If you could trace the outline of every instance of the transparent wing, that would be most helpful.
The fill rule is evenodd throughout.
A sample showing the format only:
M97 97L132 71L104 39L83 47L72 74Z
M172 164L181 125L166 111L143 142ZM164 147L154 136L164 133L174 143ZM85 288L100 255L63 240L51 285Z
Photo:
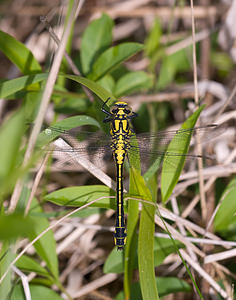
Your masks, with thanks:
M105 170L105 166L112 162L112 154L110 146L110 137L101 132L94 132L82 131L79 128L68 130L62 128L54 127L49 127L42 132L39 139L38 144L40 150L43 146L43 152L52 152L53 156L56 160L54 165L57 169L70 170L76 170L78 167L78 161L84 161L88 160L95 165L100 168L104 167L103 169ZM64 143L60 142L62 139Z
M171 140L175 138L176 145L183 143L187 138L191 138L199 134L203 140L204 143L208 141L213 139L215 135L214 130L218 127L215 125L206 125L208 126L197 127L189 129L169 130L163 130L156 133L143 133L136 135L139 147L140 152L147 152L153 154L157 153L162 154L165 152Z
M144 166L143 171L156 160L160 158L161 159L170 160L174 167L173 159L175 156L177 160L181 155L187 159L196 160L199 156L180 150L181 146L185 141L198 133L202 136L204 136L204 141L212 139L212 134L217 126L216 124L188 129L172 130L165 130L154 133L143 133L135 135L131 138L131 145L129 151L130 155L139 153L141 160L141 164ZM52 146L46 147L46 151L54 151L59 158L62 155L69 154L65 160L73 160L73 157L91 160L95 165L99 167L103 166L112 160L112 152L110 147L111 143L111 137L101 132L93 132L83 131L79 128L68 130L57 127L48 127L42 134L48 141L52 141L57 138L61 138L67 142L69 146L58 147ZM174 137L175 145L169 152L168 146ZM132 143L132 139L136 139L138 143Z
M196 155L190 152L189 151L188 143L190 142L192 137L193 137L198 133L205 142L213 139L214 137L219 135L220 131L222 132L222 128L218 130L216 135L215 129L218 127L215 125L209 125L207 126L197 127L189 129L185 129L165 131L159 131L157 134L153 133L146 133L140 134L136 136L137 143L132 144L132 138L131 141L131 146L129 152L130 155L134 155L138 150L141 162L142 172L146 171L151 165L153 168L153 172L162 166L163 162L170 167L162 169L165 172L171 172L175 170L178 166L179 162L183 159L187 162L191 163L191 167L193 168L196 166L196 162L198 158L203 158L206 163L206 165L212 163L213 158L206 154L202 155Z

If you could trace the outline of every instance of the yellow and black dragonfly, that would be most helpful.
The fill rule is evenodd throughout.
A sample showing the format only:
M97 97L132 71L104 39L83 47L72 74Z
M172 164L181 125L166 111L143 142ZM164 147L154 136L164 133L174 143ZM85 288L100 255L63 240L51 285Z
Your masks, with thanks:
M79 128L68 130L58 127L50 127L45 130L45 134L51 136L60 137L67 141L71 139L76 140L76 146L74 142L73 145L56 151L68 152L83 159L83 156L94 158L97 153L101 156L113 156L116 167L116 204L117 208L114 240L118 250L122 250L126 242L126 231L124 213L123 191L124 167L125 159L129 160L130 155L136 154L140 155L141 161L146 161L151 158L151 163L158 161L165 160L168 164L168 159L173 169L176 161L172 160L180 157L184 159L196 159L201 156L187 154L188 149L180 152L172 148L170 152L168 147L172 139L175 138L175 143L180 144L187 139L190 141L193 134L197 132L203 133L215 127L217 125L211 125L200 127L166 131L160 131L157 133L147 133L135 134L132 125L132 119L137 117L137 113L133 112L130 106L125 102L117 101L109 110L105 109L105 105L109 99L104 103L101 110L106 116L103 122L110 123L110 136L99 133L83 131Z

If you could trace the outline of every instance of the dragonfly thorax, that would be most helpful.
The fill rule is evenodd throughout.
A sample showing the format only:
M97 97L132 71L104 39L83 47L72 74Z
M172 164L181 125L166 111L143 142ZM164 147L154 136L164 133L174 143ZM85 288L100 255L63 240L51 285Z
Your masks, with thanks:
M132 129L131 120L132 119L137 116L128 105L127 103L123 102L116 102L111 108L108 112L103 106L102 111L108 116L104 119L104 123L110 122L110 129L111 141L110 145L116 165L117 173L116 177L117 181L117 211L115 232L114 236L115 244L118 250L122 250L126 242L126 233L124 216L123 197L123 169L125 157L126 157L130 148L130 137L135 134Z

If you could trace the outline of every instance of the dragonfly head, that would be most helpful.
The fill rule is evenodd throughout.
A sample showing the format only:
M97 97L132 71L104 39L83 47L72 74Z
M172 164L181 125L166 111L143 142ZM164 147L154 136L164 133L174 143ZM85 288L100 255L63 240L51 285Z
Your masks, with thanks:
M118 101L120 102L117 102L111 107L110 112L115 118L117 116L118 118L122 116L123 117L127 116L129 119L132 115L133 118L134 113L132 112L132 108L128 106L129 105L125 102L124 102Z

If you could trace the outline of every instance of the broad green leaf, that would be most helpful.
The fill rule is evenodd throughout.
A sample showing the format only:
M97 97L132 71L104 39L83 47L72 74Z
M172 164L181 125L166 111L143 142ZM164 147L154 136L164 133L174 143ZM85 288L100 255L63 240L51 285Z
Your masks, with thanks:
M58 263L56 249L56 244L52 230L50 230L45 234L37 241L33 245L36 251L41 258L45 261L48 268L55 279L56 280L58 280ZM43 217L39 217L33 216L33 214L42 212L42 210L35 200L32 203L31 207L30 214L32 213L31 219L32 217L35 223L33 233L29 235L30 240L32 240L36 237L47 228L50 226L50 225L47 219Z
M175 247L170 239L160 238L154 238L154 266L156 267L161 264L168 255L177 251ZM122 253L114 248L109 255L104 265L103 272L106 273L122 273L124 270L124 257ZM138 258L136 249L136 247L132 258L134 261L133 269L138 269ZM176 245L178 246L182 246L181 242L175 241Z
M16 267L24 271L29 272L34 272L38 274L39 275L43 276L50 277L50 275L47 270L40 265L37 261L25 255L24 255L19 258L16 263Z
M146 201L150 201L150 204L146 203L142 203L142 207L140 221L138 241L138 256L139 268L140 282L142 293L143 299L149 300L155 299L159 299L155 281L154 264L154 253L153 249L154 245L154 224L155 206L151 204L153 204L152 196L143 179L139 172L134 169L130 169L134 173L137 189L139 193L138 197Z
M82 95L81 96L77 95L74 96L64 93L64 100L57 103L55 103L55 109L54 107L55 112L62 114L68 114L66 115L76 114L87 113L89 108L91 105L91 104L86 96Z
M115 86L115 82L113 78L110 74L107 74L107 75L103 77L99 80L96 82L99 84L108 91L113 94L113 91Z
M176 247L182 247L182 244L178 241L176 239L175 244L176 245L173 245L173 241L170 240L172 239L160 238L155 238L154 241L154 263L155 267L161 264L168 255L176 252Z
M92 215L97 214L101 214L105 212L106 210L106 209L94 207L87 207L86 210L81 210L76 213L75 213L70 217L86 218ZM65 213L64 211L63 215L67 212L65 209Z
M39 73L39 74L23 76L15 79L5 81L0 83L0 96L1 98L5 98L15 93L24 89L28 86L34 83L36 83L47 79L48 75L47 73Z
M147 56L151 56L158 48L160 43L160 39L162 34L161 25L159 19L155 19L153 26L151 29L147 38L145 41L145 51Z
M175 277L158 277L160 278L156 278L156 282L160 296L164 296L172 293L183 292L189 292L192 290L190 285L185 281Z
M12 240L13 238L20 237L27 237L33 231L34 223L32 219L32 218L22 216L24 215L15 214L11 214L13 215L0 216L0 240Z
M113 99L114 99L113 95L110 93L105 89L101 86L95 82L91 80L84 77L73 75L58 75L60 76L64 76L67 78L77 82L85 86L91 90L93 92L101 99L104 101L106 101L109 97Z
M135 72L131 72L123 76L119 79L117 83L114 91L114 95L118 98L132 93L137 92L144 89L150 89L153 85L153 77L145 72L143 71L139 71Z
M183 280L179 279L175 277L156 277L155 280L156 284L159 294L160 297L173 293L182 292L190 292L191 288L189 284ZM140 300L147 299L142 297L140 286L139 282L132 284L131 292L131 296L129 300ZM125 299L124 294L125 293L121 292L115 297L115 300L123 300ZM152 298L155 299L157 298Z
M161 177L161 189L162 201L165 203L168 199L178 181L180 175L184 166L185 158L184 154L188 153L189 146L191 139L191 134L186 134L185 140L184 136L180 143L178 139L178 135L172 139L167 149L167 152L176 154L178 155L170 155L166 154L164 158L163 167ZM204 106L201 106L184 122L180 129L189 129L194 127L201 112L204 108Z
M2 192L4 187L3 183L5 179L6 181L9 175L10 177L14 171L16 167L18 156L21 140L24 130L24 115L23 110L19 110L12 115L10 119L7 120L2 126L0 130L0 146L1 144L0 151L0 180Z
M84 32L82 37L81 44L81 62L82 66L83 74L86 74L91 71L91 66L92 68L93 63L99 55L103 52L111 45L112 41L112 30L114 22L108 15L104 14L100 18L95 20L90 23Z
M167 85L171 83L174 79L177 73L178 72L187 71L190 67L189 61L187 55L186 56L186 51L185 49L177 52L171 55L164 57L159 74L157 84L157 88L159 89L163 89L167 87Z
M117 66L135 54L143 49L143 45L138 43L133 43L129 42L131 43L126 43L120 44L111 48L110 48L102 53L97 59L93 65L92 71L89 73L88 77L91 79L95 81L99 79L108 73Z
M32 73L41 72L41 67L40 65L34 57L31 51L23 44L10 35L2 31L0 31L0 51L2 51L12 62L12 63L16 65L23 74L30 74Z
M61 135L61 131L56 131L57 128L59 129L68 130L81 126L90 125L98 127L100 127L99 123L94 119L88 116L78 115L80 116L75 116L64 119L60 121L59 121L52 126L55 130L55 131L50 129L51 128L46 129L40 133L37 142L37 147L41 148L43 146L54 140L56 138Z
M103 272L106 273L122 273L124 270L124 253L121 251L117 251L117 247L114 247L113 249L106 260L103 268Z
M50 288L44 287L45 286L35 285L31 284L30 287L31 300L39 300L43 299L52 300L63 300L63 298L61 297L55 292ZM27 299L25 297L24 291L21 285L17 285L14 289L12 294L10 300L23 300Z
M116 201L114 197L115 194L113 190L103 185L89 185L87 186L81 186L64 188L56 191L49 194L44 197L45 200L61 206L78 207L87 204L92 201L98 199L102 197L107 197L97 201L91 205L91 207L110 208L116 210ZM114 198L109 198L111 195Z
M36 83L47 79L48 75L47 73L40 73L38 74L25 76L17 78L12 80L4 81L0 83L0 97L4 98L24 89L28 86L34 83ZM108 97L114 98L111 93L110 93L105 89L101 86L93 81L88 79L84 77L73 75L67 75L59 74L60 77L64 77L77 82L87 87L93 92L100 98L104 101L106 101Z
M236 218L235 214L236 210L236 200L235 202L236 196L236 178L234 178L227 186L220 200L220 206L216 214L214 221L214 227L216 231L223 231L227 230L236 225Z

